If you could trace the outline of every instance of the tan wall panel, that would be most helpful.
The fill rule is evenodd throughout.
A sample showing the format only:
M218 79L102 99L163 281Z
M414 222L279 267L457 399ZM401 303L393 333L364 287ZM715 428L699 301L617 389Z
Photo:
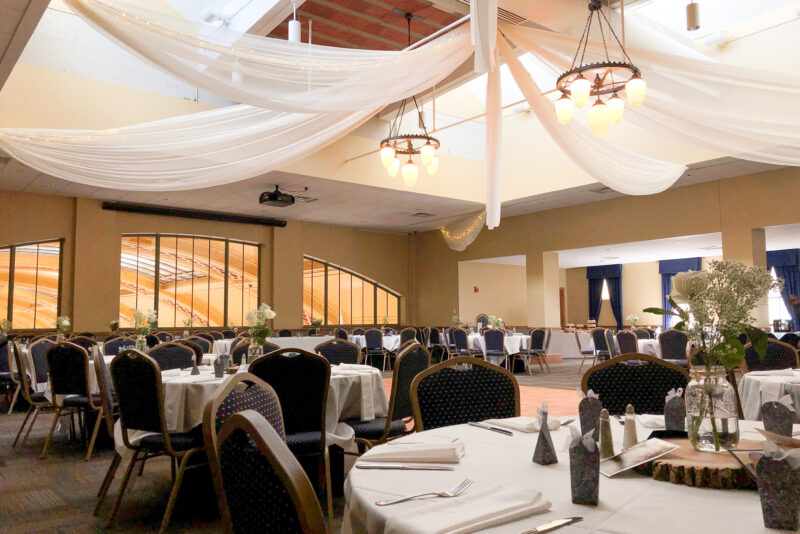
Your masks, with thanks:
M464 321L474 324L476 316L480 313L501 317L508 326L523 326L527 324L526 266L468 262L460 262L458 267L459 293L458 311ZM479 293L474 292L475 285L479 287Z

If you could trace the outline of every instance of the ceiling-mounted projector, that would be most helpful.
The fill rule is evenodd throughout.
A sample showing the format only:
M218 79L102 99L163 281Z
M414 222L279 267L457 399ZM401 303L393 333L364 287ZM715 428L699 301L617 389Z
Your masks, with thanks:
M274 191L261 193L259 199L259 203L266 206L283 207L290 206L295 203L295 196L281 192L277 184Z

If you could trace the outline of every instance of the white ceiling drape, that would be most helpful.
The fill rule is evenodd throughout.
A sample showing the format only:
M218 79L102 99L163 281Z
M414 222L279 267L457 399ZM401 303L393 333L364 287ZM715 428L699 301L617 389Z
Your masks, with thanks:
M376 51L312 45L239 32L227 28L192 22L177 16L155 12L115 0L67 0L68 4L98 31L169 74L203 89L236 102L272 110L304 113L362 111L399 101L431 87L468 59L474 50L470 40L470 29L464 25L413 50L397 51Z

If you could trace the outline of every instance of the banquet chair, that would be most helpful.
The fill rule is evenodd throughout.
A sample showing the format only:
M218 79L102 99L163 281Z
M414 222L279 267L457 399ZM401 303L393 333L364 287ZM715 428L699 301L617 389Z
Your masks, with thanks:
M313 351L321 355L326 358L331 365L346 364L360 364L362 355L361 350L357 345L348 341L339 338L335 338L317 345Z
M239 333L238 337L244 337L248 338L252 337L250 332L248 331L244 331L240 333Z
M347 331L343 328L336 328L334 332L334 336L339 339L348 340L348 336Z
M204 339L209 342L210 346L211 344L212 346L215 339L210 333L205 331L200 331L202 332L196 332L194 333L194 337L199 337Z
M636 334L629 330L622 330L617 333L617 342L621 354L638 353L638 338Z
M610 357L614 357L620 355L620 351L615 339L614 332L610 329L605 329L604 334Z
M73 338L76 337L86 337L93 340L97 340L97 335L91 332L80 332L82 333L77 333L72 335L68 341L73 342Z
M784 335L780 340L782 342L790 345L793 347L797 348L800 341L800 336L792 332L791 332Z
M188 338L185 340L191 342L199 346L204 354L211 353L211 349L213 345L213 341L210 341L204 337L198 336L196 335Z
M277 394L283 409L287 445L296 457L316 457L318 461L318 479L325 488L327 499L327 512L330 523L333 515L329 452L326 443L327 400L330 384L330 365L324 357L300 349L285 348L260 357L250 364L248 371L272 386Z
M640 328L636 328L631 331L635 334L635 335L637 339L649 339L651 338L650 334L647 330Z
M645 330L649 333L650 337L650 339L655 339L657 335L657 334L656 330L649 328L645 328Z
M483 357L484 353L480 348L470 349L469 346L469 336L466 330L462 328L453 328L449 330L450 337L454 350L451 354L451 357L458 356L466 356Z
M400 334L400 341L401 345L410 340L417 341L417 334L416 329L409 327L402 330Z
M773 333L772 332L768 332L765 334L767 338L775 340L777 340L777 336Z
M610 357L610 353L606 337L604 328L595 328L590 331L594 345L594 352L597 359L606 359Z
M174 342L166 342L152 348L147 351L147 355L151 357L158 365L160 370L181 369L192 367L195 362L196 355L192 349L186 345ZM202 355L197 363L198 365L202 363Z
M671 328L663 332L658 337L659 346L661 353L661 359L681 366L687 366L687 349L689 342L689 337L685 332Z
M428 347L429 345L431 327L424 327L421 331L421 336L420 343L424 346Z
M85 348L68 342L61 342L50 348L46 353L49 381L49 390L56 410L40 456L43 460L46 455L57 423L62 415L67 414L71 416L77 413L83 437L83 420L89 412L97 412L101 409L99 395L92 395L89 371L89 354ZM86 460L90 457L90 450Z
M236 333L234 330L228 329L223 329L221 333L223 339L232 339L236 337Z
M583 349L581 343L579 334L576 330L574 333L578 350L582 357L581 363L579 367L578 374L580 374L583 366L587 357L592 359L591 365L594 366L597 362L598 357L595 350L587 349Z
M94 371L97 379L98 389L98 393L91 396L91 402L98 410L97 418L92 433L86 457L86 461L90 460L97 436L101 423L105 422L107 432L109 437L113 442L114 436L114 416L116 412L116 404L110 374L104 358L96 355L93 359Z
M248 353L252 340L245 338L232 345L231 353L232 363L235 365L239 365L242 363L243 359ZM267 342L262 348L262 355L267 354L274 351L279 350L280 346Z
M383 334L380 330L373 328L366 330L364 334L365 338L365 345L364 349L365 361L368 365L374 365L374 357L379 356L381 357L381 369L386 372L388 364L390 363L391 353L384 348L383 339Z
M223 339L223 338L222 334L218 331L214 330L211 330L207 332L215 341Z
M358 419L351 419L344 422L354 429L357 442L369 448L408 433L406 420L413 418L410 396L411 383L416 376L429 367L431 358L429 351L422 344L414 343L399 353L393 370L392 387L390 394L388 411L386 417L378 417L370 421L362 421Z
M547 360L547 354L549 350L550 340L552 335L550 330L546 331L542 329L532 329L530 334L529 345L527 351L523 350L513 355L514 361L518 358L524 362L528 374L532 375L530 364L531 359L535 358L540 367L543 372L549 373L550 369ZM513 363L511 368L513 369Z
M217 489L223 523L223 530L228 533L245 534L281 534L286 533L309 534L324 534L328 531L313 487L302 467L270 424L258 412L247 410L229 418L220 429L218 443L213 455L219 467L212 472Z
M20 387L18 377L14 376L16 373L12 374L12 369L16 366L12 364L9 348L11 342L5 334L0 333L0 387L5 393L9 408L8 414L10 415L13 411L13 407L18 397Z
M127 337L127 336L119 332L114 332L105 338L104 342L107 342L115 339L121 337Z
M84 336L80 336L75 336L71 337L68 341L73 344L77 345L89 351L98 343L95 339Z
M445 348L442 344L442 336L439 329L435 327L430 327L427 336L427 344L431 353L432 358L438 358L438 361L444 361Z
M479 328L484 327L488 325L488 315L484 314L485 313L481 313L476 316L476 326Z
M152 334L148 334L144 337L146 338L146 343L148 348L152 348L160 344L161 343L160 339L156 336Z
M410 393L416 432L435 428L484 420L492 418L506 418L520 415L520 396L519 385L510 371L473 357L455 357L434 366L418 374L412 381Z
M283 329L278 332L278 337L291 337L291 330L287 329Z
M158 338L159 343L165 343L168 341L172 341L172 335L167 332L157 331L159 332L152 332L152 334Z
M128 337L120 336L116 337L110 341L103 342L103 353L107 356L116 356L119 351L124 348L135 344L134 340Z
M397 332L392 328L388 328L388 327L382 329L382 333L385 335L397 335Z
M352 330L352 335L365 335L365 330L362 328L356 328Z
M743 368L744 372L769 370L775 370L791 368L796 369L800 367L798 360L798 353L797 349L790 345L771 338L767 340L767 348L763 358L761 358L751 344L745 345L745 360L743 364Z
M198 344L194 342L187 339L179 339L170 343L175 343L191 349L194 355L195 362L199 364L203 362L204 353L203 348Z
M136 350L125 350L114 358L111 364L111 376L118 403L122 439L125 447L133 452L120 485L119 493L111 511L106 528L112 528L122 499L136 463L142 461L142 467L147 460L160 456L169 456L171 462L178 462L179 466L174 478L171 491L158 534L166 532L185 471L206 466L205 461L189 462L197 454L203 452L203 441L201 432L196 429L185 432L170 432L166 424L163 387L159 365L152 357ZM99 512L122 459L116 453L99 491L95 515ZM129 440L129 431L151 432L134 444Z
M663 414L666 396L671 389L686 388L689 378L688 370L650 355L635 353L620 355L600 363L589 369L582 379L581 388L585 394L590 388L597 394L603 406L613 415L623 415L628 404L633 405L636 414ZM644 365L628 365L627 361L638 360L644 362Z
M41 385L48 382L47 352L57 343L48 339L43 338L28 345L28 351L34 367L31 371L31 377L35 391L40 391Z
M11 448L15 447L31 415L33 415L22 443L24 445L40 413L45 410L52 408L53 405L43 392L38 392L33 389L30 377L35 376L35 370L27 369L27 360L22 353L16 340L9 342L9 352L13 357L19 381L19 390L23 398L29 406L25 416L13 443Z
M508 354L505 348L505 338L506 334L504 330L498 329L491 329L484 332L483 336L485 349L484 356L487 362L489 357L497 358L499 357L503 358L503 364L508 370L510 366Z

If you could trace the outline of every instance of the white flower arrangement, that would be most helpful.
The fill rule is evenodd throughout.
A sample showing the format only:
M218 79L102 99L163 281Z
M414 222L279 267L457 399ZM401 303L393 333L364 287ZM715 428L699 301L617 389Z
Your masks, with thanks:
M56 320L56 329L58 334L64 334L71 325L70 318L67 316L59 316Z
M499 317L493 315L489 315L491 316L488 316L488 324L494 327L500 327L503 322L503 318Z
M638 316L634 314L630 314L626 316L625 320L630 323L632 327L636 327L639 320Z
M253 340L260 345L264 345L267 337L272 337L273 333L267 323L276 317L276 312L272 310L268 304L262 303L256 310L252 310L247 314L246 319L250 327L250 332Z
M157 327L157 313L152 310L148 310L147 313L142 312L136 308L133 313L133 326L137 333L144 336L148 335L151 331Z
M12 328L12 322L6 318L5 318L1 320L0 321L0 332L1 330L4 334L5 333L9 332Z
M192 317L187 317L183 322L185 328L187 328L187 329L192 327L194 320Z

